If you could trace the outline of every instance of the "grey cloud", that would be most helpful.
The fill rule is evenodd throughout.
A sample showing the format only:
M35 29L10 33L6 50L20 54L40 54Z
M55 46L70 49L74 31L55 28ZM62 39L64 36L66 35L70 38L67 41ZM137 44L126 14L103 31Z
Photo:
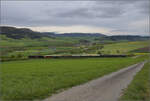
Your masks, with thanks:
M74 17L78 17L89 18L93 16L89 13L89 12L87 8L80 8L78 9L77 7L77 9L70 11L57 14L55 15L58 17L68 17L66 18L71 17L71 18Z
M118 17L122 15L124 13L125 13L124 9L120 9L119 7L115 7L111 6L113 7L93 7L89 8L91 7L87 8L78 8L74 10L68 11L61 13L56 14L56 17L61 17L70 18L68 17L75 18L73 17L78 18L76 17L81 18L79 17L84 18L91 18L89 19L94 18L107 18Z
M41 2L43 1L37 2L32 2L28 1L19 3L17 1L13 3L11 2L7 3L9 2L2 3L1 23L6 25L25 26L72 26L76 25L89 26L93 26L107 28L119 30L120 29L125 29L120 31L129 31L134 32L131 29L135 27L133 26L129 29L128 26L129 23L144 19L148 16L149 11L148 9L149 7L148 0L101 0L97 1L87 1L79 2L65 1L61 2L57 1L58 2L47 1ZM145 30L143 29L138 29L141 30ZM136 29L135 32L137 32Z
M139 6L141 8L140 11L141 12L144 14L148 14L149 16L150 12L150 1L147 0L147 1L139 3L138 7Z
M69 11L71 10L63 12L56 14L57 17L63 17L67 18L71 17L72 18L76 17L89 18L108 18L119 17L123 15L125 13L129 11L126 11L126 8L131 5L135 6L139 5L139 7L135 8L141 10L141 12L148 12L147 8L149 7L148 3L146 2L149 0L143 0L141 4L141 0L104 0L106 1L102 0L98 0L100 1L93 1L95 4L93 6L87 7L82 7ZM140 6L144 6L142 7L140 9Z
M102 11L99 13L94 12L97 14L97 17L104 18L109 18L122 16L125 12L123 8L122 9L119 7L114 7L113 6L109 7L97 8L96 12L97 11Z

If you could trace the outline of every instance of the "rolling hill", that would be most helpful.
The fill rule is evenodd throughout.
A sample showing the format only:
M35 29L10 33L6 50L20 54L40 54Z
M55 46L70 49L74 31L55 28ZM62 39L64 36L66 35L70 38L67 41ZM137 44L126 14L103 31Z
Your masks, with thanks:
M7 26L1 26L0 29L1 29L1 33L2 35L6 35L7 37L15 39L28 38L34 39L34 38L49 37L102 37L106 36L106 35L98 33L69 33L57 34L53 32L36 32L31 30L27 28L19 28Z
M60 34L59 32L59 34L54 32L37 32L30 30L32 29L24 28L19 28L8 26L2 26L0 27L1 31L0 29L0 34L7 36L9 38L17 39L28 38L33 39L45 37L49 37L51 38L58 37L62 38L63 37L67 37L72 38L79 37L84 38L84 36L86 40L87 36L89 38L94 37L95 39L96 40L104 41L102 40L117 41L123 40L132 41L148 40L150 39L150 37L149 36L145 36L129 35L119 35L109 36L99 33L64 33Z
M113 36L107 36L100 38L95 38L95 40L100 40L101 41L105 40L116 41L124 40L129 41L138 41L149 40L150 38L149 36L145 36L131 35L115 35Z

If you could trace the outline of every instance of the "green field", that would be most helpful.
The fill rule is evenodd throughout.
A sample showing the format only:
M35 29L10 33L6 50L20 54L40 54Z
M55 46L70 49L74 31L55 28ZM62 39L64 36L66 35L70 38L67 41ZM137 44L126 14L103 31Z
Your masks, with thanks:
M105 53L118 54L117 51L118 49L120 54L125 54L131 51L136 49L141 48L148 46L149 46L150 41L134 41L132 42L123 42L119 43L109 44L105 45L103 49L101 50L105 52Z
M7 40L7 41L3 39L0 44L0 56L1 60L6 61L11 60L15 60L28 59L26 58L30 55L51 55L58 54L63 55L82 54L97 54L100 50L101 54L127 54L136 53L131 51L135 51L133 50L146 47L149 45L149 41L136 41L128 42L130 41L122 42L118 42L106 43L100 44L102 43L97 43L96 45L92 44L88 45L84 44L79 44L78 41L80 39L75 39L65 40L65 38L60 40L56 39L52 39L45 38L41 39L36 39L32 40L28 39L17 40L11 39ZM98 48L102 46L104 47L101 49Z
M124 94L121 98L121 101L150 101L150 77L149 79L150 75L150 63L146 63L142 70L134 77L134 79L128 87L124 92Z
M109 73L113 72L129 65L145 60L148 56L141 56L143 57L134 58L130 57L126 58L96 58L76 59L37 59L33 60L15 61L5 62L1 63L1 92L0 96L2 100L25 100L42 99L47 97L54 93L58 92L60 90L68 88L88 81L102 76Z
M54 47L59 46L69 45L68 46L72 45L77 42L77 41L70 38L71 39L67 39L67 42L65 38L49 38L45 37L38 39L22 38L24 39L15 39L9 38L3 35L0 35L1 41L0 46L3 47L38 47L45 46L43 47L50 46L56 46Z

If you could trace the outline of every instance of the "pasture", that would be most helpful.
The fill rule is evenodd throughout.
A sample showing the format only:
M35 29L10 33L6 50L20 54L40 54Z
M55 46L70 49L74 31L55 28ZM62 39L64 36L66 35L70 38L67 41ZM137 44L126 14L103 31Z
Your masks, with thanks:
M101 50L105 52L103 53L107 53L108 55L108 53L113 54L124 54L128 53L133 50L140 48L142 48L148 46L149 46L150 41L135 41L131 42L122 42L118 43L110 44L105 45L103 49Z
M0 64L1 70L1 92L0 96L1 100L25 100L42 99L52 95L53 93L57 93L61 90L66 89L70 87L84 83L88 81L105 75L109 73L113 72L130 65L138 62L143 61L149 57L146 56L140 56L142 57L134 58L130 57L124 58L96 58L76 59L41 59L18 61L3 62Z

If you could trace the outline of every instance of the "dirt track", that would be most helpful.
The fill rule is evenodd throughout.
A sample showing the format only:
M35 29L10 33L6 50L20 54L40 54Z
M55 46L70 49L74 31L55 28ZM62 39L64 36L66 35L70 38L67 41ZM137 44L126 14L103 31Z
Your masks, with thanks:
M143 66L145 62L141 62L143 63L136 64L120 70L111 74L105 76L89 82L79 86L73 87L65 91L54 95L44 100L45 101L117 101L119 97L120 97L122 93L122 89L126 88L128 84L132 81L133 77Z

